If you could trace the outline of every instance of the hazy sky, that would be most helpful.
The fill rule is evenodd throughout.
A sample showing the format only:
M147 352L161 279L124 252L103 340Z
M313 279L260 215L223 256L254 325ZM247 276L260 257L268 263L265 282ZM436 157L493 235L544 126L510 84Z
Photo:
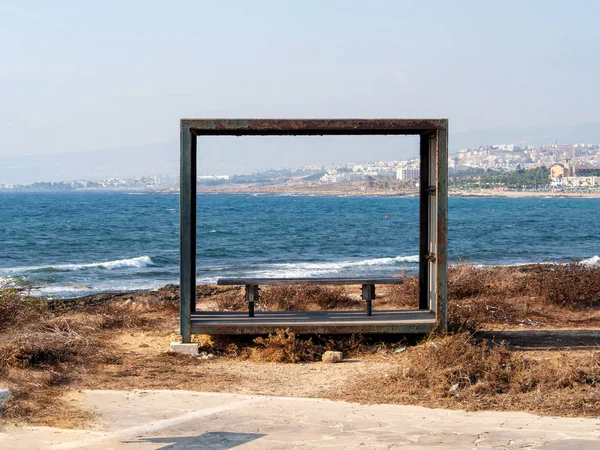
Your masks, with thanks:
M448 117L453 131L488 128L600 122L600 24L600 1L375 1L280 1L37 1L3 0L0 5L0 155L86 151L149 144L177 142L180 117Z

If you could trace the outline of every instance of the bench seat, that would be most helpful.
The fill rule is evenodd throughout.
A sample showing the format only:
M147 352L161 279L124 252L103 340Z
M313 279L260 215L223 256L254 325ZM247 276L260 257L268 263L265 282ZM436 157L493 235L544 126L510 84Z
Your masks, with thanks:
M245 286L246 291L245 296L249 306L249 316L254 318L254 304L259 298L259 286L306 285L362 285L362 298L366 303L367 315L372 316L372 300L375 299L375 284L403 284L402 278L386 277L388 278L221 278L217 280L217 285L236 285Z

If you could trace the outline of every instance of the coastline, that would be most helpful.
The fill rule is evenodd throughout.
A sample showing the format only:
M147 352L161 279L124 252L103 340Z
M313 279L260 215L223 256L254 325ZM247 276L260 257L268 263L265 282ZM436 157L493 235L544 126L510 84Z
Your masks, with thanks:
M51 308L60 307L77 307L97 305L117 299L126 299L133 296L146 295L164 297L165 295L171 298L179 295L179 285L175 283L169 283L161 286L120 291L108 291L92 293L73 297L54 297L40 296L35 298L45 301ZM516 264L508 265L497 265L463 264L458 263L450 265L450 268L457 270L462 266L473 268L475 270L496 270L520 273L539 273L567 266L569 264L537 263ZM203 282L196 285L197 293L200 297L205 296L209 297L222 290L228 291L241 289L237 287L220 286L215 283L209 283ZM591 269L599 267L596 263L589 265L584 263L579 263L583 267ZM415 278L417 275L411 275L407 278Z
M415 197L420 194L416 189L396 190L383 190L371 188L362 189L358 186L349 183L340 185L298 186L299 185L281 186L239 186L233 187L229 186L208 188L199 188L197 192L201 194L244 194L267 195L325 196L385 197ZM510 198L545 197L600 198L600 192L575 192L553 191L516 191L500 189L488 189L486 190L449 190L448 195L452 197L505 197Z
M600 198L600 192L569 192L547 191L508 191L504 190L490 189L491 190L475 191L455 191L449 192L449 196L458 197L500 197L515 198L538 197L546 198L550 197L557 198Z
M225 185L210 187L198 186L197 194L262 195L343 197L416 197L420 192L416 189L386 189L368 188L361 184L353 183L339 183L328 185L275 185L267 186L245 185ZM600 191L594 192L560 191L522 191L501 189L459 190L450 189L447 194L451 197L496 197L519 198L535 197L578 198L600 198ZM114 192L148 194L179 195L179 186L166 186L164 187L140 188L93 188L75 189L68 192ZM27 192L33 193L44 192L54 192L45 190L30 190L26 191L16 191L20 193ZM13 193L8 190L0 190L1 193Z

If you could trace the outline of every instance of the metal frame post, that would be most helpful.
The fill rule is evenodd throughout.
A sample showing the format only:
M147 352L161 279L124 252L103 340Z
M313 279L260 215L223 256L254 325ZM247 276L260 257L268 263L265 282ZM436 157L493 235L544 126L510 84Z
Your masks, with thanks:
M429 203L430 187L429 183L430 147L431 133L420 134L420 172L419 189L420 193L419 200L419 310L430 310L430 301L428 281L430 272L428 259L429 253Z
M441 332L447 332L447 233L448 211L447 197L448 193L447 183L448 175L447 163L448 159L448 143L447 128L421 134L420 139L420 204L419 275L419 309L435 311L437 322L437 330Z
M372 300L376 298L375 284L362 284L362 298L366 303L366 310L367 316L372 316Z
M191 315L196 307L196 194L197 163L196 137L189 127L184 127L182 122L180 138L181 149L180 154L180 332L184 343L191 343Z
M437 284L436 289L436 314L439 332L446 332L448 325L447 321L448 313L447 278L447 257L448 223L448 130L446 128L437 130L436 137L436 163L437 173L436 177L437 203L437 224L435 228L437 233L436 240L436 275L435 280Z
M254 317L255 309L255 302L257 302L259 297L259 285L245 285L245 297L247 304L248 302L248 307L249 317Z

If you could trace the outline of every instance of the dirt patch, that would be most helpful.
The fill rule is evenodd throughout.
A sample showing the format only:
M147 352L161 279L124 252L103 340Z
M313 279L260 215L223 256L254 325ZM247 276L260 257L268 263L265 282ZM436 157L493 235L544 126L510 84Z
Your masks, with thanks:
M174 354L166 351L173 335L163 333L126 331L113 335L110 345L119 350L117 359L94 365L81 379L72 385L77 389L175 389L285 396L322 397L344 384L355 375L376 373L392 367L392 357L381 350L365 355L360 359L350 359L338 364L306 363L284 364L253 359L251 350L261 346L237 340L238 353L245 352L244 357L235 353L227 354L225 349L234 342L234 338L223 339L214 347L201 347L206 351L211 351L218 356L209 360ZM205 336L201 339L206 344L210 338Z

